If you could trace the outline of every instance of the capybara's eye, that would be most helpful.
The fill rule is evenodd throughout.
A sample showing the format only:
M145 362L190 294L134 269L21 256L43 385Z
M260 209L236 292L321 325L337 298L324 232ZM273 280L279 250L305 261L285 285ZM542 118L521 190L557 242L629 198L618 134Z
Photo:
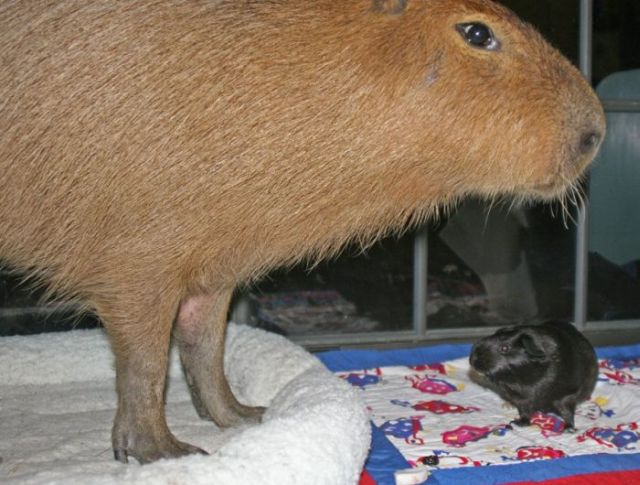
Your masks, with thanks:
M510 345L505 343L502 343L499 347L498 351L499 351L500 354L505 354L509 352L510 350Z
M473 22L469 23L456 24L456 28L467 43L474 47L490 50L497 50L500 45L490 28L485 24L478 22Z

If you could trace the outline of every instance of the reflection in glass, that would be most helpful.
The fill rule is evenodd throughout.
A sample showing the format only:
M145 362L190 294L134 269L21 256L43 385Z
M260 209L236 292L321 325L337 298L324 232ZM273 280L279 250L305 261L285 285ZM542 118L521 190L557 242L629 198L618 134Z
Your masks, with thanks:
M471 199L464 202L447 220L431 229L429 243L429 293L427 303L427 328L445 328L506 325L550 318L568 319L572 317L574 258L574 231L566 227L557 207L545 205L524 208L492 207L486 202Z
M640 111L624 111L624 100L640 100L640 70L631 70L613 74L604 79L597 89L600 96L606 100L613 100L620 111L608 111L607 116L607 136L591 172L590 197L590 257L588 307L590 320L620 320L640 318Z
M289 270L276 271L248 290L249 321L256 326L287 335L310 335L356 333L407 330L412 329L413 234L408 234L400 238L387 238L370 248L363 254L358 248L350 247L339 257L331 261L323 262L311 269L301 264Z

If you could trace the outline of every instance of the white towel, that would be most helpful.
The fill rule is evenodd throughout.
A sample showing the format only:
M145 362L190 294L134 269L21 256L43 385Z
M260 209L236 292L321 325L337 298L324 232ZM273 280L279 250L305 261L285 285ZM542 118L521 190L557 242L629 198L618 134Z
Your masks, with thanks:
M370 424L359 394L344 382L327 371L317 359L298 346L281 337L248 327L230 324L227 341L225 367L231 386L239 400L251 405L267 405L268 409L261 424L222 431L213 424L199 419L194 411L176 356L172 354L167 409L169 426L178 438L206 449L211 456L191 456L139 466L134 459L126 466L113 461L110 445L110 432L116 402L113 360L106 337L101 330L84 330L24 337L0 337L0 482L27 484L56 483L111 483L269 485L308 484L336 485L357 483L370 444Z

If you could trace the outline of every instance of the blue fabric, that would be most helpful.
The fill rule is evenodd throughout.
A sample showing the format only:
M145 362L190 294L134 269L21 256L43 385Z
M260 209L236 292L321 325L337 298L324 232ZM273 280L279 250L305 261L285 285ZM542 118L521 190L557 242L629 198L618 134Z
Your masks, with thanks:
M372 440L371 449L372 451L369 455L365 464L366 469L374 480L380 485L384 484L395 485L394 472L398 470L410 468L409 464L395 446L388 440L383 432L376 426L372 424Z
M471 344L458 344L456 345L442 345L404 349L379 351L373 350L347 350L323 352L316 355L331 372L344 372L369 368L407 365L430 364L455 359L469 355Z
M508 465L481 467L465 467L447 470L436 470L424 484L437 485L502 484L515 481L555 479L578 474L612 471L640 470L640 454L615 455L611 454L596 454L583 456ZM367 350L348 350L323 352L316 355L331 372L345 372L379 367L405 365L431 364L463 357L469 354L472 345L458 344L383 351ZM395 447L376 426L372 424L372 442L371 451L365 466L372 478L380 485L395 485L394 471L411 467ZM626 360L640 358L640 345L617 347L605 347L596 349L598 358Z
M640 358L640 345L628 345L630 346L608 347L604 347L596 348L596 353L599 359L617 359L626 360Z
M640 469L640 454L613 455L609 454L597 454L551 460L547 460L509 465L492 466L479 468L466 467L448 470L439 470L433 473L424 485L467 485L471 484L496 485L522 481L537 481L561 478L578 474L633 470ZM394 485L394 482L385 482L389 485Z

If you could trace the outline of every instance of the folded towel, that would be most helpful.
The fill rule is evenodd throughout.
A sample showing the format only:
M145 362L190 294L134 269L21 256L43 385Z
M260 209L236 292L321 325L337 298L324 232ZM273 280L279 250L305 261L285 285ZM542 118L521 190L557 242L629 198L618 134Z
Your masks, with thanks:
M106 336L99 330L85 330L25 337L0 338L0 481L4 483L70 483L231 484L258 484L262 485L315 484L337 485L357 483L370 444L370 424L359 394L346 383L333 375L313 356L284 338L255 329L230 324L227 341L225 367L231 386L239 400L247 404L268 406L262 423L222 431L210 422L200 420L194 411L176 356L172 354L167 401L167 417L170 427L178 438L206 449L211 455L159 461L142 467L134 462L126 467L112 460L110 445L110 431L116 403L113 359Z

